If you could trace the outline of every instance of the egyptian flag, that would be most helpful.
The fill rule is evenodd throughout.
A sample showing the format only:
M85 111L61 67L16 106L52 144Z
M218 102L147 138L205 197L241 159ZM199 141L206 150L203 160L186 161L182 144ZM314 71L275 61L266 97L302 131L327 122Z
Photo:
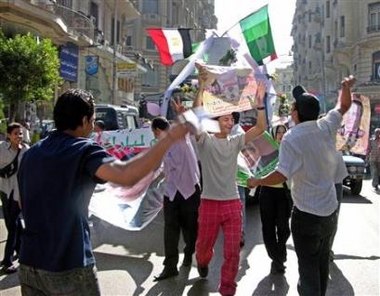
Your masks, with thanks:
M190 35L190 29L176 29L150 28L146 30L150 36L155 44L159 52L162 65L171 66L175 61L184 59L188 57L192 54L192 45Z

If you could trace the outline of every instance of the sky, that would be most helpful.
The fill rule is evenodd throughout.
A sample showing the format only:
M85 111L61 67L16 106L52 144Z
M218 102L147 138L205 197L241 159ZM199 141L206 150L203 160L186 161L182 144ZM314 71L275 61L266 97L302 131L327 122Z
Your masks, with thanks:
M288 55L293 43L292 38L290 35L295 7L296 0L215 0L215 14L218 19L218 32L221 34L236 24L243 18L266 4L269 4L269 15L276 52L279 58L277 60L270 62L267 66L268 72L272 72L276 68L286 67L292 59Z

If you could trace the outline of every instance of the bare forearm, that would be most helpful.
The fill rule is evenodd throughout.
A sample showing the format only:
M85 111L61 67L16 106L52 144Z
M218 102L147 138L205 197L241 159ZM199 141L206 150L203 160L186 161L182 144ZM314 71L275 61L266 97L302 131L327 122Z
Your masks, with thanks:
M194 100L193 103L193 108L202 106L203 104L203 99L204 89L201 85L198 90Z
M342 85L342 87L339 101L338 106L338 110L341 114L345 114L349 109L351 106L352 101L351 98L351 93L350 88L344 85Z
M118 161L100 166L96 173L97 177L103 180L108 181L125 186L132 186L148 174L159 166L162 159L166 152L173 142L173 140L169 135L167 135L146 152L140 154L134 157L129 162Z
M246 132L245 137L245 142L247 143L251 141L255 138L260 135L267 129L266 114L265 109L261 109L263 110L258 110L258 113L256 125L251 128Z
M248 179L248 187L253 188L251 187L263 186L274 185L282 183L284 183L287 179L286 177L277 171L275 171L271 173L262 178L258 179L252 178Z

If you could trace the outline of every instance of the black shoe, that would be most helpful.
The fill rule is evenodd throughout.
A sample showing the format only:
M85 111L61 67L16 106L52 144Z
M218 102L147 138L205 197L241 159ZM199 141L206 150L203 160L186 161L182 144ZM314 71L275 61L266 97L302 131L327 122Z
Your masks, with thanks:
M154 277L154 281L158 281L166 279L172 277L177 276L179 273L177 269L170 269L164 268L164 269L160 275Z
M245 240L244 236L241 236L240 241L240 248L243 248L245 244Z
M182 263L182 266L189 267L187 266L191 266L192 262L192 256L190 255L186 255L185 254L184 259Z
M202 267L201 268L198 264L197 268L199 275L202 278L206 278L208 274L208 266Z
M5 265L2 269L3 273L7 274L11 274L17 272L17 268L13 265L6 267Z

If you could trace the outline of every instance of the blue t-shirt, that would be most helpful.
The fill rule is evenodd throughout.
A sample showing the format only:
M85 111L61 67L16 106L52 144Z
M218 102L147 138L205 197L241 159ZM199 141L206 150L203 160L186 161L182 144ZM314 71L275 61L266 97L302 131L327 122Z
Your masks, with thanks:
M96 171L102 164L115 160L101 146L89 139L73 137L64 133L56 131L32 146L25 154L21 162L18 176L23 215L25 222L25 230L23 234L19 262L39 269L56 272L87 266L95 263L91 245L88 221L88 206L96 184L105 182L94 175Z

